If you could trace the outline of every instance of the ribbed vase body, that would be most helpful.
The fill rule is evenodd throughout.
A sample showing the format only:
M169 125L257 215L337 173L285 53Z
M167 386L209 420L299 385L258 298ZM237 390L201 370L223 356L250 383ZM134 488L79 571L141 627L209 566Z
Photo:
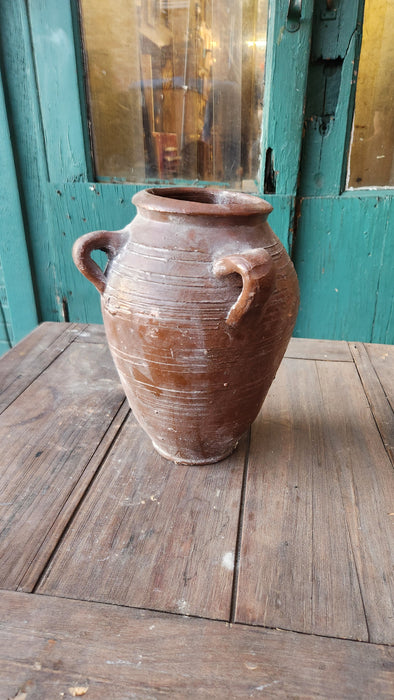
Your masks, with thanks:
M185 464L200 464L218 461L231 453L258 413L282 358L293 330L298 306L298 284L293 266L284 248L266 221L267 213L242 215L224 211L222 216L194 212L198 203L194 202L191 213L185 213L187 200L181 199L181 211L165 211L165 201L160 210L150 207L150 201L155 195L144 192L135 197L138 213L128 228L125 243L109 263L105 289L102 295L102 313L110 349L130 405L137 419L159 452L168 459ZM242 293L243 278L237 271L216 275L217 261L262 248L268 252L275 269L274 283L260 303L253 303L236 323L228 323L228 312Z

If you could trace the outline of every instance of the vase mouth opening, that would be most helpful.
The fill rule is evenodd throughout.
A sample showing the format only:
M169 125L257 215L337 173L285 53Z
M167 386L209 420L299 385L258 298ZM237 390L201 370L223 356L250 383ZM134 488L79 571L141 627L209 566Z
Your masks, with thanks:
M272 206L266 201L256 196L236 191L197 187L160 187L151 188L138 192L132 199L133 203L139 208L166 213L173 213L190 215L221 216L235 216L268 215L272 210Z

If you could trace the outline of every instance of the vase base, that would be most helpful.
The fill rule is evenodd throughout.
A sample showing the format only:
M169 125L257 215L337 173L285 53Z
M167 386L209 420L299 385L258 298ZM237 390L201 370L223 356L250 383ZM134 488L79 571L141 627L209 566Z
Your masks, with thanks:
M187 466L201 466L209 464L214 464L223 460L230 456L234 452L238 445L238 441L223 453L220 453L211 457L195 457L191 458L180 455L173 455L168 453L160 446L152 440L152 445L159 454L166 459L176 464Z

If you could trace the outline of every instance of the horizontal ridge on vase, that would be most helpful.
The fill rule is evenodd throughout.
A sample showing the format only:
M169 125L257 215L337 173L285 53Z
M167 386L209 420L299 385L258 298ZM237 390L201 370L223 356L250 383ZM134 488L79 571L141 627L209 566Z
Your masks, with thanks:
M136 418L160 454L176 463L196 465L217 462L230 454L256 417L277 371L293 331L299 304L299 291L296 273L287 252L266 221L272 206L256 196L231 191L190 187L145 189L132 197L138 214L122 231L96 231L83 236L74 243L73 258L78 268L99 290L107 340L127 398ZM104 273L91 258L92 250L104 250L109 257Z

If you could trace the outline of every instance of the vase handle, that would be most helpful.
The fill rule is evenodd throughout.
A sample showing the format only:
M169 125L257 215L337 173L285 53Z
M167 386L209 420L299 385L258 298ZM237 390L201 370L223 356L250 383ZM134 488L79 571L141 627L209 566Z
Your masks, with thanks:
M241 293L236 301L230 309L225 322L231 326L235 326L252 306L258 304L264 306L273 292L276 275L276 270L271 255L263 247L237 254L226 256L214 262L214 276L221 277L233 273L237 273L242 277L243 285Z
M101 294L104 292L106 284L106 277L104 273L91 257L91 253L95 250L100 250L106 253L109 259L112 260L125 243L128 234L126 230L116 231L106 231L102 230L85 234L76 240L73 246L72 253L73 259L75 264L80 271L89 281L93 283Z

